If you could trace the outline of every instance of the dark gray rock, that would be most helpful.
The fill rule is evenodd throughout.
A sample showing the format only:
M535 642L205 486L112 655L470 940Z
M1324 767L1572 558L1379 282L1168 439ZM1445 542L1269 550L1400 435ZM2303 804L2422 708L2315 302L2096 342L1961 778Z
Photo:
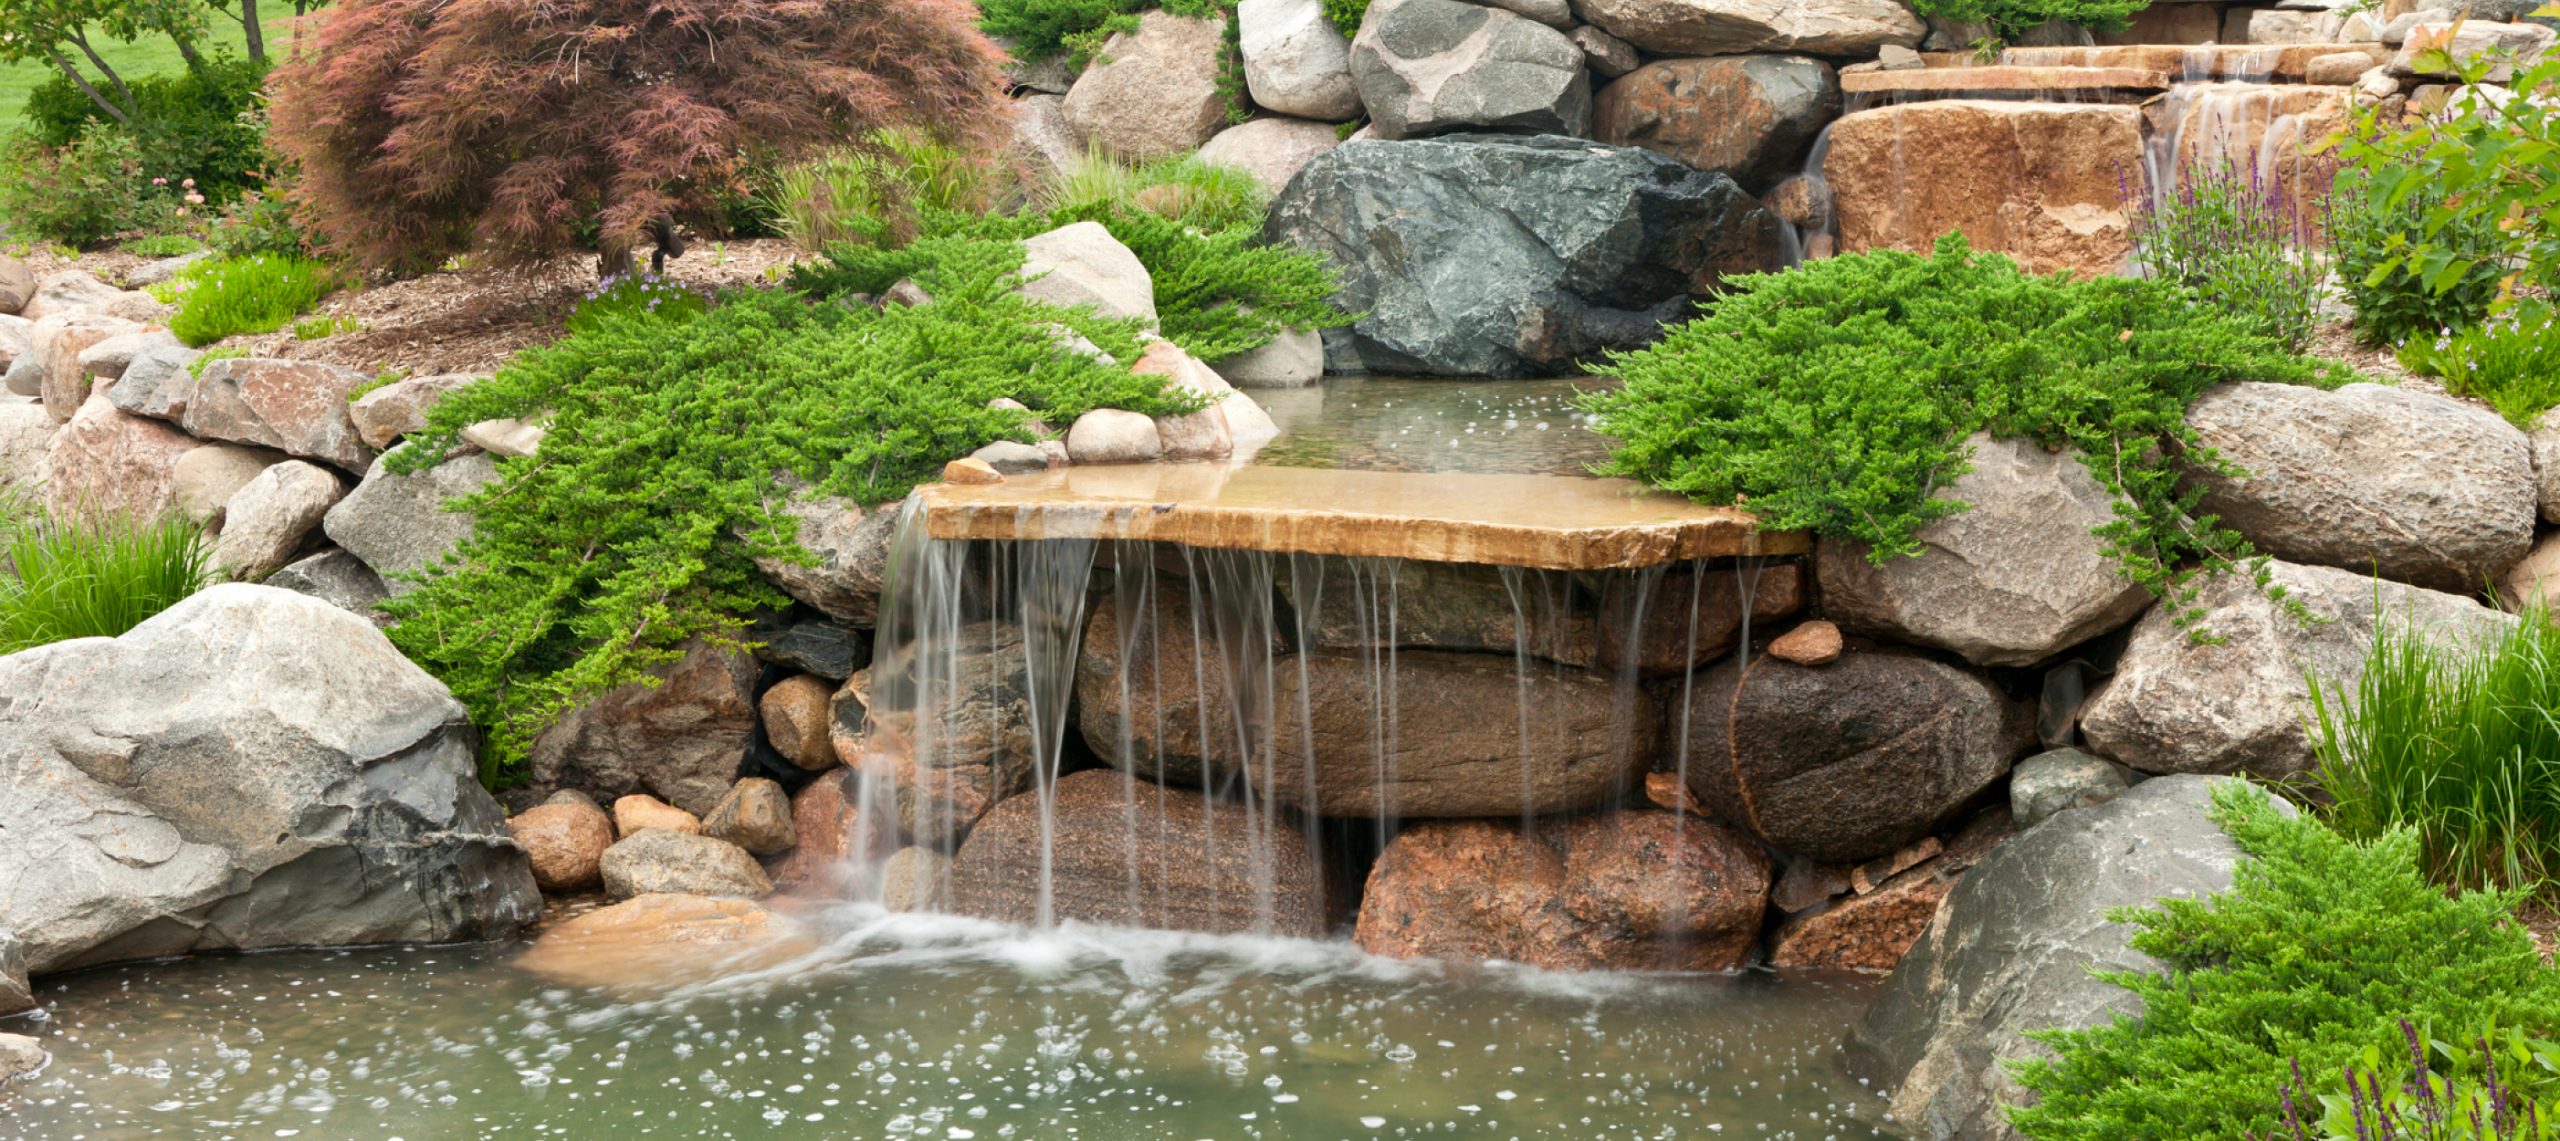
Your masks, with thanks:
M203 353L180 344L159 343L138 352L107 392L110 401L128 413L176 422L182 421L196 382L191 368Z
M687 644L683 657L652 670L655 685L630 682L570 711L536 737L530 749L534 783L543 788L575 787L606 800L644 791L697 816L707 813L726 794L739 773L755 724L755 662L745 653L719 649L698 641Z
M1581 49L1559 30L1513 12L1457 0L1374 0L1350 49L1350 70L1378 137L1392 139L1485 128L1579 135L1589 126L1591 97Z
M2066 809L2092 806L2107 802L2129 787L2129 781L2114 764L2076 749L2064 748L2038 754L2021 761L2011 773L2010 798L2012 818L2017 828L2030 828Z
M62 641L0 660L0 836L1 928L17 932L28 973L207 950L461 940L508 936L537 915L541 902L525 855L504 830L501 809L478 783L473 730L462 705L366 621L303 594L230 583L199 592L120 637Z
M1891 1093L1891 1113L1906 1135L1941 1141L2008 1141L2019 1136L2000 1110L2025 1096L2003 1062L2052 1054L2025 1035L2044 1028L2087 1028L2142 1011L2130 992L2090 976L2093 970L2157 970L2158 962L2130 947L2132 928L2102 918L2110 908L2149 905L2163 898L2198 898L2229 889L2241 851L2206 815L2215 779L2179 775L2148 781L2098 807L2065 811L1992 851L1950 892L1923 938L1901 962L1846 1044L1851 1072Z
M265 584L305 594L358 614L370 614L391 595L382 578L361 560L343 549L329 549L288 564L264 580Z
M1656 153L1568 138L1464 135L1425 140L1351 142L1308 163L1276 202L1265 236L1325 256L1341 276L1340 305L1367 314L1350 328L1350 353L1371 370L1402 373L1514 377L1559 374L1605 350L1636 348L1658 337L1662 324L1686 316L1693 295L1709 291L1727 274L1774 269L1781 255L1778 220L1723 174L1700 172Z
M870 641L868 633L829 621L787 614L761 616L749 629L748 639L761 644L754 654L761 660L840 683L870 661Z

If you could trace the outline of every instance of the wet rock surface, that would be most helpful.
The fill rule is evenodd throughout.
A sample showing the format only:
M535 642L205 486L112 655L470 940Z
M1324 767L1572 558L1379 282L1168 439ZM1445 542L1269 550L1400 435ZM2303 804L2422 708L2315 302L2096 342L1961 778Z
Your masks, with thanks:
M561 893L593 888L601 883L600 859L616 838L612 819L594 805L572 802L546 803L508 817L506 830L527 852L537 884L546 892Z
M547 788L575 787L605 798L646 791L699 816L708 812L726 794L739 771L754 724L754 662L745 654L695 643L679 659L655 670L659 685L625 684L571 711L535 738L530 750L534 784Z
M866 710L857 725L849 717L844 693L839 693L832 732L839 755L866 778L882 782L891 791L898 828L910 841L952 845L998 802L1030 788L1038 756L1033 725L1033 708L1020 629L1009 623L986 622L962 627L948 651L956 656L947 670L936 668L919 689L912 645L886 650L868 674L859 704Z
M515 962L516 967L564 984L651 993L773 967L817 949L817 943L798 922L750 900L652 892L581 915L548 929Z

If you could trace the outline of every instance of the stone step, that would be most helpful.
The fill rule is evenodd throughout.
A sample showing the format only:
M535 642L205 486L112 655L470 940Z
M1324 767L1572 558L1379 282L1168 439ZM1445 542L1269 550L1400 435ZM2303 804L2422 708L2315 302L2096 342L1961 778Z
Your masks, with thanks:
M2000 65L2027 68L2133 68L2166 73L2173 81L2240 80L2303 82L2312 58L2345 52L2365 52L2377 65L2388 62L2392 52L2381 43L2358 43L2285 45L2148 45L2037 47L2009 48L2000 54ZM1931 69L1973 66L1976 57L1970 52L1922 53Z
M1843 93L1852 96L1882 96L1898 99L2052 95L2071 102L2135 102L2166 91L2173 81L2169 72L2135 67L2046 66L1940 66L1899 70L1844 71L1839 76Z

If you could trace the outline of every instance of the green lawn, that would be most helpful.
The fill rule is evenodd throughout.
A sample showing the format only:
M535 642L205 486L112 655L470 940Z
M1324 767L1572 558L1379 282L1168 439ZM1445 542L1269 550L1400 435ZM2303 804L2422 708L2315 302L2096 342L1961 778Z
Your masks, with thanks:
M181 71L185 66L173 43L162 36L131 44L108 41L100 52L128 80L144 75ZM23 108L30 93L57 73L48 65L40 63L0 64L0 132L13 131L23 124ZM269 58L282 58L290 52L293 20L289 3L283 6L284 14L261 19ZM244 39L239 26L216 13L206 51L224 50L245 55Z

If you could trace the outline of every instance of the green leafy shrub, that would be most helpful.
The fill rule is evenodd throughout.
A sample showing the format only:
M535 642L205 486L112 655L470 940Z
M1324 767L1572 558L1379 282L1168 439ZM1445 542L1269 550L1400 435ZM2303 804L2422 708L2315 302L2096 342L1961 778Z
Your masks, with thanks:
M2339 171L2328 223L2328 246L2336 277L2348 299L2359 336L2372 343L2401 344L2478 323L2499 296L2503 271L2494 261L2471 256L2496 248L2495 225L2446 212L2444 225L2431 231L2429 218L2443 210L2444 189L2413 184L2400 196L2371 170L2352 166Z
M161 234L140 238L124 243L122 247L124 251L141 257L162 258L181 256L198 252L206 248L203 243L191 237L175 234Z
M1081 70L1109 34L1136 31L1139 12L1159 8L1175 15L1197 17L1219 15L1226 6L1211 0L988 0L981 4L980 28L990 35L1010 40L1015 58L1033 61L1064 52L1071 70Z
M2442 884L2529 890L2550 886L2560 873L2560 724L2552 720L2555 679L2560 679L2560 629L2537 601L2511 630L2475 645L2442 646L2400 623L2382 623L2353 690L2332 678L2313 677L2311 729L2320 786L2333 801L2323 814L2331 826L2352 838L2374 840L2403 829L2414 837L2423 869Z
M2000 42L2014 41L2038 26L2057 19L2098 31L2118 31L2128 26L2133 15L2148 7L2151 0L1915 0L1913 7L1923 15L1953 21L1987 24Z
M538 459L502 460L496 482L456 505L479 519L453 562L389 604L395 643L451 686L487 733L483 775L494 785L516 780L530 739L572 704L674 658L688 638L734 641L752 609L785 602L751 564L756 553L802 559L777 477L865 504L897 499L946 460L998 439L1030 439L1021 418L987 403L1010 396L1056 424L1103 405L1158 415L1195 409L1199 398L1164 393L1161 382L1059 347L1058 326L1072 329L1123 362L1138 359L1136 327L1016 296L1022 252L1009 242L929 237L902 251L861 251L870 256L903 258L934 304L876 309L757 290L726 295L708 311L621 306L591 312L586 326L558 342L519 354L495 376L440 401L426 431L385 460L394 470L415 470L440 458L467 424L496 417L545 418L547 433Z
M2182 284L2208 303L2298 353L2309 345L2320 323L2322 305L2328 294L2328 267L2309 250L2319 230L2318 204L2300 201L2281 180L2270 180L2217 155L2179 164L2173 190L2157 198L2142 190L2135 206L2134 259L2150 276Z
M308 259L278 255L202 259L183 268L166 289L154 291L179 308L170 321L170 331L189 346L202 346L232 335L267 333L281 328L337 288L338 276L328 265Z
M2116 972L2104 977L2141 998L2144 1015L2095 1028L2040 1033L2059 1057L2017 1065L2016 1077L2040 1099L2009 1114L2022 1133L2040 1141L2122 1141L2127 1138L2231 1138L2274 1133L2282 1122L2281 1089L2294 1072L2341 1075L2350 1063L2399 1052L2403 1017L2431 1033L2462 1035L2491 1027L2545 1036L2560 1023L2560 971L2547 966L2510 911L2515 898L2496 892L2448 893L2420 872L2418 836L2394 830L2367 844L2350 841L2308 817L2284 818L2263 792L2234 782L2216 789L2213 815L2249 857L2236 870L2234 888L2207 901L2175 900L2110 916L2137 926L2133 947L2162 961L2166 973Z
M58 516L38 506L15 498L0 505L0 635L0 655L80 637L117 636L204 587L209 582L208 558L197 529L185 518L173 514L147 520L105 511Z
M2427 1038L2405 1018L2400 1024L2408 1049L2409 1065L2385 1064L2382 1051L2368 1047L2361 1065L2351 1064L2341 1076L2345 1091L2324 1093L2297 1067L2281 1092L2284 1131L2249 1141L2549 1141L2560 1134L2560 1102L2537 1098L2535 1088L2548 1089L2560 1075L2560 1046L2510 1030L2493 1042L2490 1035L2474 1035L2467 1049ZM2482 1075L2475 1084L2465 1084L2454 1075L2465 1068Z
M219 254L235 258L271 255L306 257L315 252L305 230L301 227L289 199L282 193L251 190L227 205L205 233L205 244Z
M2441 380L2450 392L2485 401L2518 428L2531 430L2541 414L2560 404L2560 323L2548 302L2528 298L2476 325L2413 337L2400 347L2397 357L2406 368Z
M2129 576L2176 606L2192 601L2187 568L2227 569L2254 556L2242 537L2191 513L2197 493L2182 490L2171 452L2201 463L2219 462L2183 422L2186 408L2207 386L2233 380L2311 383L2343 379L2332 366L2316 366L2166 281L2028 276L2006 257L1974 254L1961 236L1950 234L1929 258L1884 250L1824 259L1787 272L1739 277L1707 316L1678 327L1651 348L1615 356L1604 370L1624 377L1623 387L1586 398L1602 433L1622 441L1601 469L1714 503L1746 502L1763 526L1862 539L1878 561L1919 551L1912 532L1965 506L1930 494L1966 471L1963 440L1977 431L2070 447L2117 502L2117 518L2096 531Z
M138 146L126 134L93 129L58 149L31 139L18 139L0 161L0 220L27 234L76 246L91 246L134 228L154 190L143 170Z
M220 53L207 59L201 69L130 79L134 111L119 124L65 77L58 74L30 95L25 112L35 138L54 147L67 145L88 131L107 130L130 137L145 172L173 183L192 179L211 202L225 202L253 183L266 160L264 119L258 110L267 65Z

